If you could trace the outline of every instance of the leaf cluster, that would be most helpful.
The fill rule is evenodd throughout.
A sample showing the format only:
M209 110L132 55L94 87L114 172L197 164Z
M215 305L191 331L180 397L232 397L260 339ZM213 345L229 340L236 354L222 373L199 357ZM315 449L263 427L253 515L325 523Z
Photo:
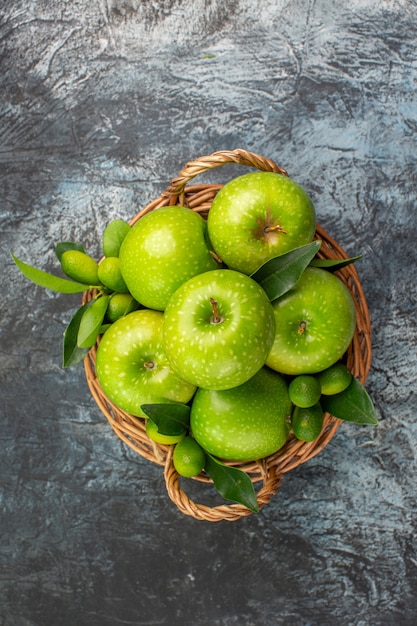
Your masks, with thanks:
M338 271L362 257L358 256L346 259L320 259L316 256L320 249L322 244L320 240L315 241L299 247L269 260L265 263L252 274L251 278L260 284L267 294L271 302L275 301L294 287L308 266L318 267L333 272Z
M13 261L24 276L33 283L44 288L58 293L67 294L81 293L90 290L96 290L97 294L92 300L80 306L73 315L64 332L63 339L62 366L66 368L80 363L85 357L90 349L96 342L99 335L103 334L110 324L105 324L106 315L112 294L103 284L87 284L68 278L64 278L29 265L11 254ZM60 264L63 254L70 250L74 250L85 253L84 246L77 242L64 241L55 245L55 253Z

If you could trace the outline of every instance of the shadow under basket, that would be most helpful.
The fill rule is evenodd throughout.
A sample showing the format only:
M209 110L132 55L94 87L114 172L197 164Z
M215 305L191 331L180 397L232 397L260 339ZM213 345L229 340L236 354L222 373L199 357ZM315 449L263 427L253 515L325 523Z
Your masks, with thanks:
M98 342L90 351L84 362L88 386L98 406L119 438L144 458L163 467L168 495L181 512L196 519L214 522L223 520L235 521L252 513L244 505L227 503L216 506L210 506L192 501L182 488L172 460L173 446L157 444L148 438L145 428L145 419L135 417L121 410L110 401L101 388L96 376L95 365ZM188 207L206 218L215 195L223 184L189 184L194 177L225 164L236 164L287 175L287 171L269 159L241 149L222 151L190 161L162 195L146 206L131 221L132 225L149 212L160 207L170 205L180 205ZM278 489L285 474L320 453L331 440L342 422L326 412L322 431L317 439L308 443L297 440L292 433L283 447L268 457L249 463L229 463L248 473L255 486L259 509L269 502ZM356 310L356 326L353 339L345 355L344 360L354 376L364 385L369 372L371 361L371 344L370 321L366 300L354 265L350 264L337 273L352 294ZM323 242L318 257L329 259L344 259L349 257L342 248L321 226L317 224L315 237ZM181 484L194 480L206 483L213 481L204 472L192 479L181 479ZM83 303L94 297L95 291L84 292Z

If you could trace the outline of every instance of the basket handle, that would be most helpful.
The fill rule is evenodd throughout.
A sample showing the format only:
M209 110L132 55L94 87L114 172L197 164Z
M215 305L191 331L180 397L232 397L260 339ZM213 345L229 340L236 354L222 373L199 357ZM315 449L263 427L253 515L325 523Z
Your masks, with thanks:
M214 522L226 520L229 521L235 521L243 517L251 515L251 510L240 504L226 504L211 507L207 505L197 503L190 499L187 495L181 488L179 482L180 477L173 464L173 450L174 446L170 446L165 460L164 471L164 476L168 495L172 501L183 514L193 517L198 520ZM272 496L275 495L282 482L283 474L278 472L273 468L269 468L264 467L263 485L257 493L257 498L259 509L270 502Z
M173 178L167 190L167 194L172 195L180 195L186 186L194 177L211 169L227 164L236 164L254 167L262 171L274 172L288 176L287 171L282 167L277 165L274 161L251 152L241 149L236 149L231 151L226 150L222 151L218 151L208 156L203 156L193 161L188 162L176 178Z

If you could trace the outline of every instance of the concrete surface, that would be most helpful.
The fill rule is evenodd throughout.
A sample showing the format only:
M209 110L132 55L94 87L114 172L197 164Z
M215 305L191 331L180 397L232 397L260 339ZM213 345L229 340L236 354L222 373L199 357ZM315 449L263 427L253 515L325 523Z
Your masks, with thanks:
M417 623L416 480L416 250L417 8L414 0L286 0L90 0L12 0L0 6L0 210L2 297L0 301L0 505L0 623L4 626L271 626L413 626ZM166 496L160 468L135 455L112 432L88 392L82 368L61 370L61 334L79 302L78 296L56 296L26 282L10 261L9 252L51 272L55 267L53 245L60 240L81 240L92 255L99 256L102 229L113 217L129 218L156 196L191 158L236 146L253 150L282 164L312 195L320 221L350 254L365 254L357 266L368 299L373 325L374 360L367 387L376 404L380 425L374 428L344 424L325 452L288 475L275 499L261 513L231 524L198 522L179 513ZM220 171L212 176L216 182L229 175Z

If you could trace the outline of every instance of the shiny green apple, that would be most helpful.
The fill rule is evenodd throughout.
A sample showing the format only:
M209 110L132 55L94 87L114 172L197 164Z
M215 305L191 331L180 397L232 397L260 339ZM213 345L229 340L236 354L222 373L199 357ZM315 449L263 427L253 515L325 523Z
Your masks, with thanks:
M199 215L186 207L178 206L171 206L157 209L143 216L128 232L121 245L119 256L121 274L132 296L146 308L164 311L170 297L182 283L197 274L218 268L220 264L211 253L208 245L206 221Z
M195 391L195 387L178 376L171 368L162 345L162 330L163 312L143 309L131 313L115 321L102 337L97 351L96 362L96 372L101 387L110 400L118 407L136 416L144 416L141 406L147 404L174 402L188 403Z
M283 296L273 303L276 331L274 342L266 363L271 368L284 374L296 375L317 373L329 367L342 357L352 340L356 321L355 307L351 293L342 281L334 274L322 269L309 267L303 273L296 285Z
M201 274L188 280L172 296L164 313L163 334L164 347L172 368L181 377L200 387L211 389L227 389L241 384L250 378L263 366L271 348L274 339L275 327L272 305L261 286L245 274L226 269L219 269Z
M279 374L264 367L246 382L239 386L228 390L210 390L198 389L192 403L190 421L190 427L193 435L202 448L211 454L225 460L244 462L262 458L274 453L284 445L288 435L292 404L289 398L286 381Z
M270 172L254 172L232 179L217 194L210 209L208 217L208 232L215 251L228 267L250 275L269 259L311 242L314 236L316 223L315 209L310 198L304 189L293 180L284 175Z

